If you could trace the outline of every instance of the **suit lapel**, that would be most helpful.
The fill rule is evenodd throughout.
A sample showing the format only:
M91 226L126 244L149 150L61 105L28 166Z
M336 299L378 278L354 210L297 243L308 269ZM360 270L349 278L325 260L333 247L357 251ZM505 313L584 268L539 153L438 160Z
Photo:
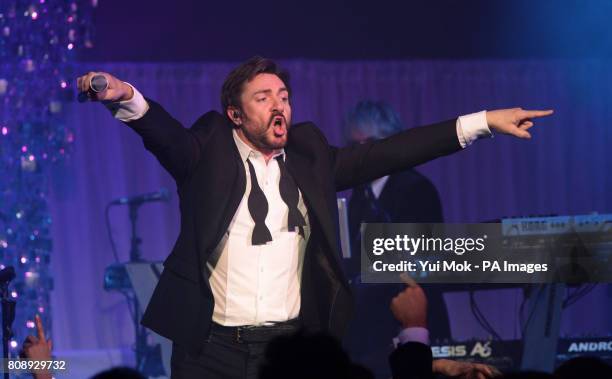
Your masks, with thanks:
M219 171L215 177L217 179L212 182L211 192L219 194L227 194L227 201L220 202L216 204L211 204L205 209L218 209L221 204L225 206L213 215L203 211L196 213L199 215L204 215L205 220L201 220L201 224L207 224L209 227L198 227L198 230L216 230L215 234L206 238L206 234L200 234L200 255L204 262L207 260L210 253L218 244L227 230L244 194L246 183L245 171L237 148L232 136L231 128L224 124L224 129L220 130L221 139L217 145L219 150L214 153L225 158L221 158L222 165L218 167ZM205 196L200 196L197 198L204 202L210 200Z
M232 166L234 171L234 177L235 179L233 184L230 188L231 190L228 204L224 213L223 222L223 233L227 230L232 219L237 210L246 189L246 176L243 162L242 161L236 145L232 138L231 144L232 148L232 157L231 161L233 162ZM223 191L228 189L219 189Z
M307 209L314 214L309 217L313 223L312 216L319 222L328 244L332 248L333 253L337 253L337 247L336 238L334 233L335 229L328 206L326 204L325 194L320 187L312 169L312 165L309 160L294 151L286 149L286 161L287 169L294 179L302 193Z

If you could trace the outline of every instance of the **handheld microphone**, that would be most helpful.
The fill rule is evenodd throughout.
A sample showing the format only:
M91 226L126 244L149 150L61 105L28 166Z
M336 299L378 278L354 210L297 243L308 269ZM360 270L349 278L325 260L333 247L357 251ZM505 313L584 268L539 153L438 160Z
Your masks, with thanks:
M108 82L103 75L95 75L90 78L90 91L94 93L99 93L105 91L108 87ZM78 102L82 103L89 100L88 94L85 92L79 92L77 98Z
M93 92L98 93L105 91L108 87L108 82L105 76L103 75L97 74L99 75L94 75L90 80L90 87Z
M139 205L146 202L165 201L163 202L169 201L170 197L170 192L166 188L162 188L155 192L147 193L133 196L123 197L118 198L112 201L110 205L121 205L125 204L132 205Z

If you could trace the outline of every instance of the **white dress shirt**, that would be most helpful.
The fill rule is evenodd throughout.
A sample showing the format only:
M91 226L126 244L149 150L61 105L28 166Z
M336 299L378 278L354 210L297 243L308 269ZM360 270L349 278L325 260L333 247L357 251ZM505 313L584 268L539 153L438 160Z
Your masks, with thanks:
M224 237L209 258L206 267L215 303L213 321L226 326L256 325L293 319L299 315L301 301L300 294L301 277L305 250L310 233L308 214L300 191L298 208L306 220L305 239L295 231L287 231L288 208L279 193L280 169L275 158L266 163L261 153L252 149L242 141L234 130L233 136L245 169L246 183L245 193ZM264 245L252 246L251 237L254 226L247 204L251 186L247 157L254 166L258 183L266 197L269 209L265 222L272 235L272 241ZM477 139L491 135L486 120L486 111L459 117L456 124L458 141L464 149ZM133 87L134 95L130 100L106 104L116 118L125 122L139 119L148 111L149 105L139 91ZM382 179L375 188L377 198L387 179ZM282 148L277 155L285 156Z
M308 216L301 192L299 196L298 209L307 221L303 237L296 231L288 231L288 207L282 199L279 191L280 171L276 156L281 156L284 160L284 151L280 150L267 164L262 154L252 149L242 141L234 129L233 136L243 163L246 177L246 190L224 237L210 257L207 266L210 276L209 280L215 301L212 320L225 326L251 325L259 325L267 322L284 321L296 318L299 314L301 301L300 292L301 276L306 245L310 234ZM273 240L264 245L251 245L251 237L255 225L248 208L248 198L252 185L247 160L252 163L258 182L268 202L268 211L265 221Z

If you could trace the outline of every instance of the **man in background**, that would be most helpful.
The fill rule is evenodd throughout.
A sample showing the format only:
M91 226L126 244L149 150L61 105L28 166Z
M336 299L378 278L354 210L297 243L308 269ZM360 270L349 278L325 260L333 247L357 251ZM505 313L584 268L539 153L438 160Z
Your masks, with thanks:
M429 179L414 169L408 169L394 174L382 177L354 188L348 206L349 227L352 249L351 258L344 261L345 269L355 295L356 303L356 316L351 325L353 332L349 332L346 344L353 358L372 368L379 377L388 376L388 366L385 358L391 349L391 339L398 331L397 321L388 313L388 304L391 298L403 288L399 284L363 284L360 279L360 226L362 222L379 223L443 223L442 205L436 187ZM388 137L405 129L398 114L386 103L368 100L363 100L347 113L345 125L347 137L350 143L359 144ZM450 338L449 320L443 297L443 287L439 285L429 285L424 287L428 297L430 310L428 319L432 341Z

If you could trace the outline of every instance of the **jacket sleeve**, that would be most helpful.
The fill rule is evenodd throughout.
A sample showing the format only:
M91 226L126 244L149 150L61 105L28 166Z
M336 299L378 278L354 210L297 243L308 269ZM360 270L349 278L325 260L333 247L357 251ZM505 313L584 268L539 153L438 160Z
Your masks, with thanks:
M456 129L456 119L426 126L413 128L383 139L341 148L330 146L336 190L341 191L386 175L410 168L442 156L461 150Z
M153 100L147 99L149 110L139 119L125 123L140 135L146 149L150 151L179 184L190 175L200 158L202 150L211 134L206 125L210 123L211 118L221 117L217 112L209 112L203 116L189 129L185 128L181 123L174 118L160 105Z

